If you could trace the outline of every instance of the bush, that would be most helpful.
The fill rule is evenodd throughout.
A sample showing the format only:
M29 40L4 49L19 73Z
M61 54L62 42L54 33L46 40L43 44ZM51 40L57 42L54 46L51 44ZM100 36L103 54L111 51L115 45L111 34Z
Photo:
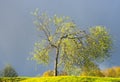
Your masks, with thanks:
M11 65L6 65L5 67L1 72L1 76L4 77L17 77L18 75L18 74L15 70Z
M120 67L119 66L117 67L113 67L113 69L114 69L116 73L116 77L120 77Z
M116 67L114 67L103 70L103 74L107 77L120 77L120 67L118 66Z
M116 73L114 69L112 68L110 68L103 71L103 72L106 78L107 77L115 77L116 75Z
M50 70L49 70L45 72L44 71L43 76L47 77L50 76L54 76L54 71Z
M82 69L82 73L79 75L84 76L95 76L104 77L104 75L99 68L98 65L97 66L94 62L90 62L85 65L84 66Z
M45 72L44 71L43 76L47 77L50 76L54 76L54 71L53 70L49 70ZM58 76L67 76L68 75L67 72L63 71L59 71L61 72L58 72Z
M60 71L59 76L67 76L68 75L67 72L63 71Z
M91 71L87 72L89 71L85 72L83 72L82 71L81 76L93 76L104 77L104 74L99 70L93 70Z

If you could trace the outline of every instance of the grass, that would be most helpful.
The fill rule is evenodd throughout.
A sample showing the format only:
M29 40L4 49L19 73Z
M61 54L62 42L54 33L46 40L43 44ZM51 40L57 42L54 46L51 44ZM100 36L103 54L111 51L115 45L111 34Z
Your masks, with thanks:
M0 82L20 82L20 81L28 79L30 77L0 77Z
M120 82L120 78L116 78L106 77L98 77L84 76L60 76L54 77L55 76L51 77L12 77L14 78L6 77L0 78L0 82Z
M93 77L89 76L87 77L81 76L83 77L77 76L60 76L56 77L39 77L29 78L25 80L24 80L20 82L120 82L120 78L116 78L106 77Z

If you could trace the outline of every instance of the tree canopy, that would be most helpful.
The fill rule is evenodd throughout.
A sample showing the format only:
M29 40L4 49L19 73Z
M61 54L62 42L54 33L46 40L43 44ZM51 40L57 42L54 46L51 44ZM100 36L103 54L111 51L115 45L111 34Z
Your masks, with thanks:
M36 26L38 31L40 32L41 40L35 43L32 59L37 61L40 65L41 63L45 64L49 64L51 58L52 60L55 56L54 63L55 61L54 68L54 75L57 76L58 66L60 66L70 74L71 74L71 71L79 68L81 71L83 67L84 67L91 64L95 64L95 62L99 62L104 60L111 55L109 54L112 47L112 42L110 34L104 26L99 26L91 27L87 30L82 30L74 23L70 17L60 16L55 15L52 17L49 16L45 13L39 15L39 11L37 9L33 14L36 18L34 22L34 23ZM56 50L56 55L55 53L54 57L49 53L53 50Z

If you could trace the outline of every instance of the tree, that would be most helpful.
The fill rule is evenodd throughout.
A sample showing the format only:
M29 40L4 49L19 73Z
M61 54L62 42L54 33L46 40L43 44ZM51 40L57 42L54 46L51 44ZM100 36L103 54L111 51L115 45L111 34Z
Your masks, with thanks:
M50 17L44 13L40 15L39 14L38 10L36 10L33 14L36 18L36 19L34 22L35 26L36 24L37 29L41 34L41 38L42 40L35 43L35 48L33 54L32 59L37 61L39 64L44 63L42 64L47 64L49 63L51 58L50 53L51 50L55 50L56 52L55 56L54 54L55 59L54 67L54 75L57 76L58 66L58 65L63 67L62 68L70 74L71 74L70 72L74 73L71 70L84 67L89 61L92 62L96 62L99 60L103 60L109 56L109 52L111 48L111 38L109 35L109 34L105 28L106 27L99 26L95 26L97 27L90 28L90 31L79 30L74 22L68 17L63 16L63 17L55 15L56 16Z
M1 72L1 76L4 77L17 77L18 75L18 74L15 70L11 65L6 65L5 67Z

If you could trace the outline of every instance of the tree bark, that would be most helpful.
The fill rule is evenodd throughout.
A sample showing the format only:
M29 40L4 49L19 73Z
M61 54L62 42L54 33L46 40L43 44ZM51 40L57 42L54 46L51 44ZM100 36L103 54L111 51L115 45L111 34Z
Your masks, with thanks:
M57 76L58 74L58 58L59 52L59 48L56 48L56 54L54 66L54 76Z

